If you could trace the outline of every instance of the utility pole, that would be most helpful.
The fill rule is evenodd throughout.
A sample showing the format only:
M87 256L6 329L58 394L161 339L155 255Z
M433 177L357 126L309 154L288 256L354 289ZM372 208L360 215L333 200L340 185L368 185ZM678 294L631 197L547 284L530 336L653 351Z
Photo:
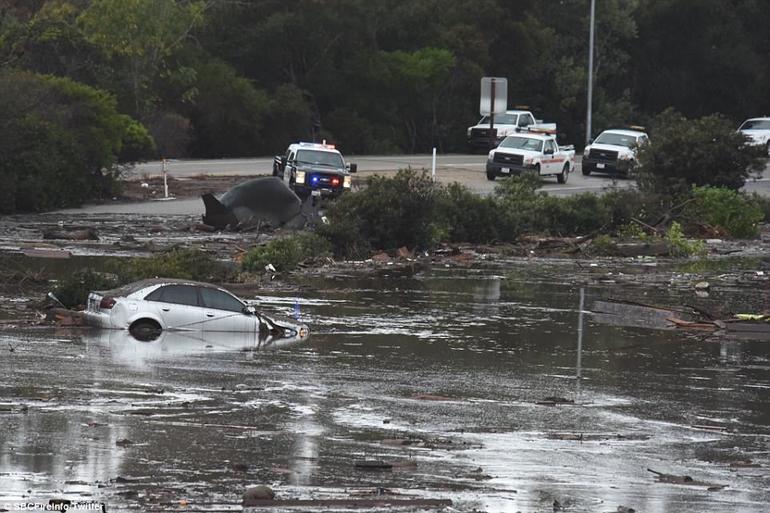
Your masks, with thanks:
M592 129L592 104L593 88L594 50L595 14L595 0L591 0L590 9L590 22L588 74L587 95L587 108L586 131L586 145L588 144L591 137Z

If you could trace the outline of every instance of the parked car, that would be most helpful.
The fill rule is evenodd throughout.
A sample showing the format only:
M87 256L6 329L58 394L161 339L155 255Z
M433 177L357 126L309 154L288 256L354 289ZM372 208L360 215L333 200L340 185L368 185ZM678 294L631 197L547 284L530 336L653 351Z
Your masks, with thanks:
M342 155L333 145L320 143L300 142L289 146L284 154L274 157L273 168L273 175L280 178L303 200L309 196L337 196L352 188L352 178L351 173L357 172L357 164L347 164Z
M467 129L467 137L469 149L472 151L479 149L488 150L490 142L490 131L494 129L494 146L497 146L506 137L531 128L546 129L556 131L556 123L543 123L542 120L536 120L533 114L528 110L508 110L504 113L495 115L493 128L490 128L490 116L484 116L476 125L472 126Z
M761 117L757 118L752 118L747 120L737 129L747 137L750 145L757 146L764 146L768 157L770 157L770 117Z
M574 146L559 146L552 131L533 129L529 131L506 137L497 148L489 152L486 167L486 175L488 180L494 180L499 176L517 175L527 171L539 176L556 176L558 183L566 183L570 172L574 171Z
M264 315L227 290L213 285L192 281L157 278L135 282L113 290L91 292L88 297L85 318L88 325L104 328L129 330L134 337L141 340L151 340L157 338L162 331L169 330L215 332L235 332L252 333L261 337L270 335L275 338L286 337L305 337L309 334L307 326L286 320L277 320Z
M637 164L637 152L640 147L648 143L648 136L645 132L643 127L630 127L626 129L613 129L605 130L584 149L582 164L582 174L587 176L594 172L623 175L627 176L633 171Z

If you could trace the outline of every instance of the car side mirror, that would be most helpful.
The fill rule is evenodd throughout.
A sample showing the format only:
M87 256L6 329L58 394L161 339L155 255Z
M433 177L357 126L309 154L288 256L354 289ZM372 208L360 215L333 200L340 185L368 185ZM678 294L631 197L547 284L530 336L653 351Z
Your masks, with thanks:
M254 306L249 305L245 305L242 310L242 313L246 315L254 315L256 314L256 310Z
M280 160L281 166L285 166L287 162L287 158L284 154L284 156L281 156Z
M589 138L588 143L591 144L594 142L594 138Z
M347 166L349 167L349 172L352 173L356 173L357 171L357 164L355 163L351 163Z

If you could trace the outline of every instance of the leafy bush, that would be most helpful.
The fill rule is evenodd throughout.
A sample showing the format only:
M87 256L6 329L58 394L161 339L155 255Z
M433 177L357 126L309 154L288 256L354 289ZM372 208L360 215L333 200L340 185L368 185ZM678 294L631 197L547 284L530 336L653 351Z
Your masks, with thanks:
M507 234L500 232L504 228L498 220L500 212L496 200L491 197L483 197L454 182L441 191L437 211L437 222L442 225L444 235L443 239L452 242L460 242L483 243L505 239Z
M664 238L668 245L672 256L701 256L707 253L705 243L701 240L690 241L685 236L681 226L678 222L674 221L668 229Z
M729 189L714 187L694 187L692 194L695 201L689 204L685 213L688 217L698 224L705 224L725 231L728 235L738 238L753 238L759 236L759 229L758 224L764 219L764 213L758 204L745 195Z
M750 203L761 211L763 216L762 221L766 223L770 223L770 198L760 195L755 192L749 195L748 198Z
M720 115L712 115L690 120L671 108L658 115L653 124L651 143L640 149L638 181L641 190L660 192L683 196L689 194L691 185L725 187L737 190L744 184L751 172L760 168L761 160L757 151L746 145L745 137L737 131L731 121Z
M115 270L123 283L125 283L141 279L158 277L184 279L203 281L223 281L227 273L224 267L209 254L199 249L174 248L163 253L147 258L134 258Z
M390 249L405 246L412 248L419 246L430 247L439 240L442 231L441 222L436 215L438 205L441 200L442 187L433 183L425 171L419 173L411 169L399 171L393 179L377 176L369 177L365 189L355 194L344 195L328 209L327 215L331 224L343 223L345 219L353 219L357 221L350 226L357 231L355 247L371 247L377 249Z
M76 308L80 306L84 306L87 300L89 293L94 290L105 290L115 288L120 284L117 276L105 273L100 273L88 268L75 272L57 284L53 291L54 296L67 308Z
M328 240L318 235L311 233L301 233L272 241L266 244L252 248L245 256L242 262L243 269L249 271L262 271L268 264L272 264L278 271L289 271L295 268L302 262L310 258L322 256L330 254L332 247Z

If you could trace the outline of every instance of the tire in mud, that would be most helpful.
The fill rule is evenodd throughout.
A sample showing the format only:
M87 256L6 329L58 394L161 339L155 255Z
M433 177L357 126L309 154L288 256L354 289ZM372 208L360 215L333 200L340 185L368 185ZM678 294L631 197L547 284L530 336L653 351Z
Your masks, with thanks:
M132 323L129 329L129 333L137 340L145 342L152 341L158 338L162 331L161 326L155 321L151 319L140 319Z

